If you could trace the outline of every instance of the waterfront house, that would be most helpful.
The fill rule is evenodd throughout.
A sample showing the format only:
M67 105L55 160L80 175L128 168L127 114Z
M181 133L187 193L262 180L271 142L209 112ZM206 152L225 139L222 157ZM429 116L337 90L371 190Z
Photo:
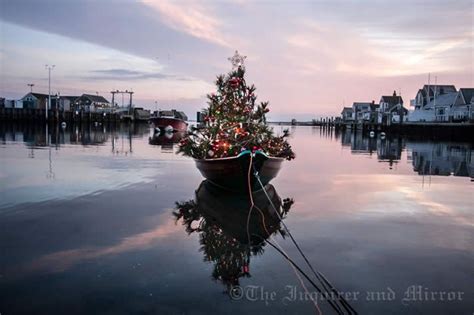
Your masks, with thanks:
M79 96L64 96L56 94L57 95L52 96L51 107L52 110L66 111L70 111L74 106L74 102L78 99L79 99Z
M354 120L359 123L370 120L370 115L372 102L354 102L352 106L353 111L354 115Z
M436 98L441 95L451 93L458 93L454 85L424 85L422 89L419 89L415 98L410 104L415 107L415 110L423 109L427 105Z
M380 114L378 118L378 123L390 124L391 123L401 123L407 115L408 111L403 105L403 98L394 91L391 96L382 96L379 103L379 110Z
M474 104L474 88L460 88L453 103L451 107L450 116L450 120L455 121L468 121L474 119L472 108Z
M425 85L423 89L418 91L416 98L411 102L415 107L414 111L410 112L408 119L410 121L441 122L458 122L473 120L471 100L474 96L474 88L461 88L458 92L453 85Z
M44 94L40 93L31 92L27 94L20 100L23 102L23 108L32 109L46 109L48 102L48 94Z
M424 122L445 121L449 120L450 109L458 93L454 85L424 85L423 88L418 90L414 100L411 100L411 105L415 109L408 114L408 121L415 122Z
M80 97L74 100L74 110L80 110L86 112L94 112L103 111L111 107L111 105L103 96L97 95L86 94L82 94Z
M354 120L354 112L352 108L350 107L344 107L341 113L341 115L343 122L353 122Z
M440 94L423 107L423 111L430 111L434 112L434 121L442 122L446 122L450 120L451 110L452 106L453 106L458 95L458 93L450 92L451 93Z

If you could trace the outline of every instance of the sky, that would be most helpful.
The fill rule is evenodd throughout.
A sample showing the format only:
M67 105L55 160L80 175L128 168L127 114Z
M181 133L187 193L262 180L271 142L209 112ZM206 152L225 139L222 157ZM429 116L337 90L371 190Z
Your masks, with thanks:
M381 96L400 91L407 105L427 80L431 72L431 83L454 84L457 88L474 86L474 2L470 0L447 1L396 1L287 1L265 0L257 1L235 0L204 1L136 0L0 0L0 96L12 99L19 99L29 91L28 83L33 83L35 92L48 93L48 75L44 64L53 65L51 91L63 95L100 94L111 100L111 90L134 90L134 104L151 109L179 108L192 117L196 111L206 106L206 95L215 91L214 80L218 74L226 73L232 68L227 58L237 50L246 57L246 81L256 85L258 101L270 101L269 119L305 119L339 115L343 105L350 106L352 102L379 101Z

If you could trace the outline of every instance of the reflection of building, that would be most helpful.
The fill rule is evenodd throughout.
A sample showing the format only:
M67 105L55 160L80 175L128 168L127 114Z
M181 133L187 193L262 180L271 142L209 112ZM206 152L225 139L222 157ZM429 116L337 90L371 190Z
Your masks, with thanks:
M379 161L388 162L390 167L395 163L400 160L403 148L403 142L401 138L396 138L394 139L382 139L378 141L377 146L377 154Z
M354 154L372 154L377 148L377 142L376 144L377 139L373 138L366 137L360 132L354 132L356 133L352 133L351 144L351 152Z
M17 123L5 122L0 125L0 138L10 141L23 142L29 146L37 147L49 145L47 139L50 138L50 143L58 147L65 144L77 145L101 145L111 141L112 146L120 140L120 146L126 142L127 151L131 150L132 140L135 136L142 136L149 133L149 126L146 124L124 124L108 126L100 124L93 124L67 125L66 129L58 125L50 125L47 130L45 124Z
M377 153L377 157L380 162L389 162L390 167L395 163L400 160L404 147L404 143L403 139L398 137L392 138L369 137L360 132L352 132L349 130L345 130L341 135L341 142L342 146L349 146L350 144L352 154L367 154L371 155L375 152Z
M473 147L469 144L435 143L425 143L409 142L407 145L408 149L412 151L412 162L414 170L421 175L441 175L448 176L450 175L468 177L474 178L474 161L472 160L473 152Z

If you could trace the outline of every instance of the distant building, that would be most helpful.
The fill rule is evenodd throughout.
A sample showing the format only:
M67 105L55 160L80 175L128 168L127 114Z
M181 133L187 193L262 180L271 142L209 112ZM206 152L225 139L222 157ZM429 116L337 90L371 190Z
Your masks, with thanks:
M87 112L91 112L102 111L111 107L111 104L103 97L99 95L83 94L81 96L74 100L74 110L78 110Z
M416 97L412 102L415 108L408 116L408 120L414 122L418 121L435 122L457 122L468 121L474 119L472 111L473 106L471 101L474 96L474 88L461 88L458 92L454 85L426 85L421 89L419 90Z
M58 109L60 111L69 111L74 107L74 103L78 98L79 100L79 96L71 96L53 95L52 98L51 105L51 109L54 110Z
M349 122L354 121L354 112L352 108L350 107L344 107L341 113L342 120L345 122Z
M388 124L395 123L400 123L404 121L404 117L407 117L408 111L403 105L403 98L394 91L391 96L382 96L380 100L379 109L381 114L378 119L380 123Z
M474 119L473 111L474 99L474 88L460 88L453 103L451 107L450 116L451 121L468 121Z
M352 106L352 107L354 114L354 119L358 122L360 122L365 121L370 119L370 115L371 105L373 103L367 102L354 102Z
M21 100L23 103L23 108L32 109L45 109L47 108L48 100L48 94L46 94L30 92L30 93L26 94Z
M450 116L451 108L454 104L458 96L458 92L450 92L448 93L440 94L424 106L421 110L428 111L434 111L434 121L446 122L450 120Z
M454 85L424 85L422 89L419 89L415 98L410 104L415 107L415 111L421 109L432 101L439 96L444 94L453 93L458 93Z

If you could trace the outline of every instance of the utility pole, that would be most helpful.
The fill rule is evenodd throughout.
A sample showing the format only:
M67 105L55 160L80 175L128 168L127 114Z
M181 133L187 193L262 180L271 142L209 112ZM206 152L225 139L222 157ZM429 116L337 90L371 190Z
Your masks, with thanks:
M46 64L44 68L48 70L48 102L46 107L45 116L46 120L48 120L48 111L51 106L51 72L55 67L55 65L51 65Z
M30 87L30 93L32 93L32 91L34 84L33 83L30 83L26 85Z

